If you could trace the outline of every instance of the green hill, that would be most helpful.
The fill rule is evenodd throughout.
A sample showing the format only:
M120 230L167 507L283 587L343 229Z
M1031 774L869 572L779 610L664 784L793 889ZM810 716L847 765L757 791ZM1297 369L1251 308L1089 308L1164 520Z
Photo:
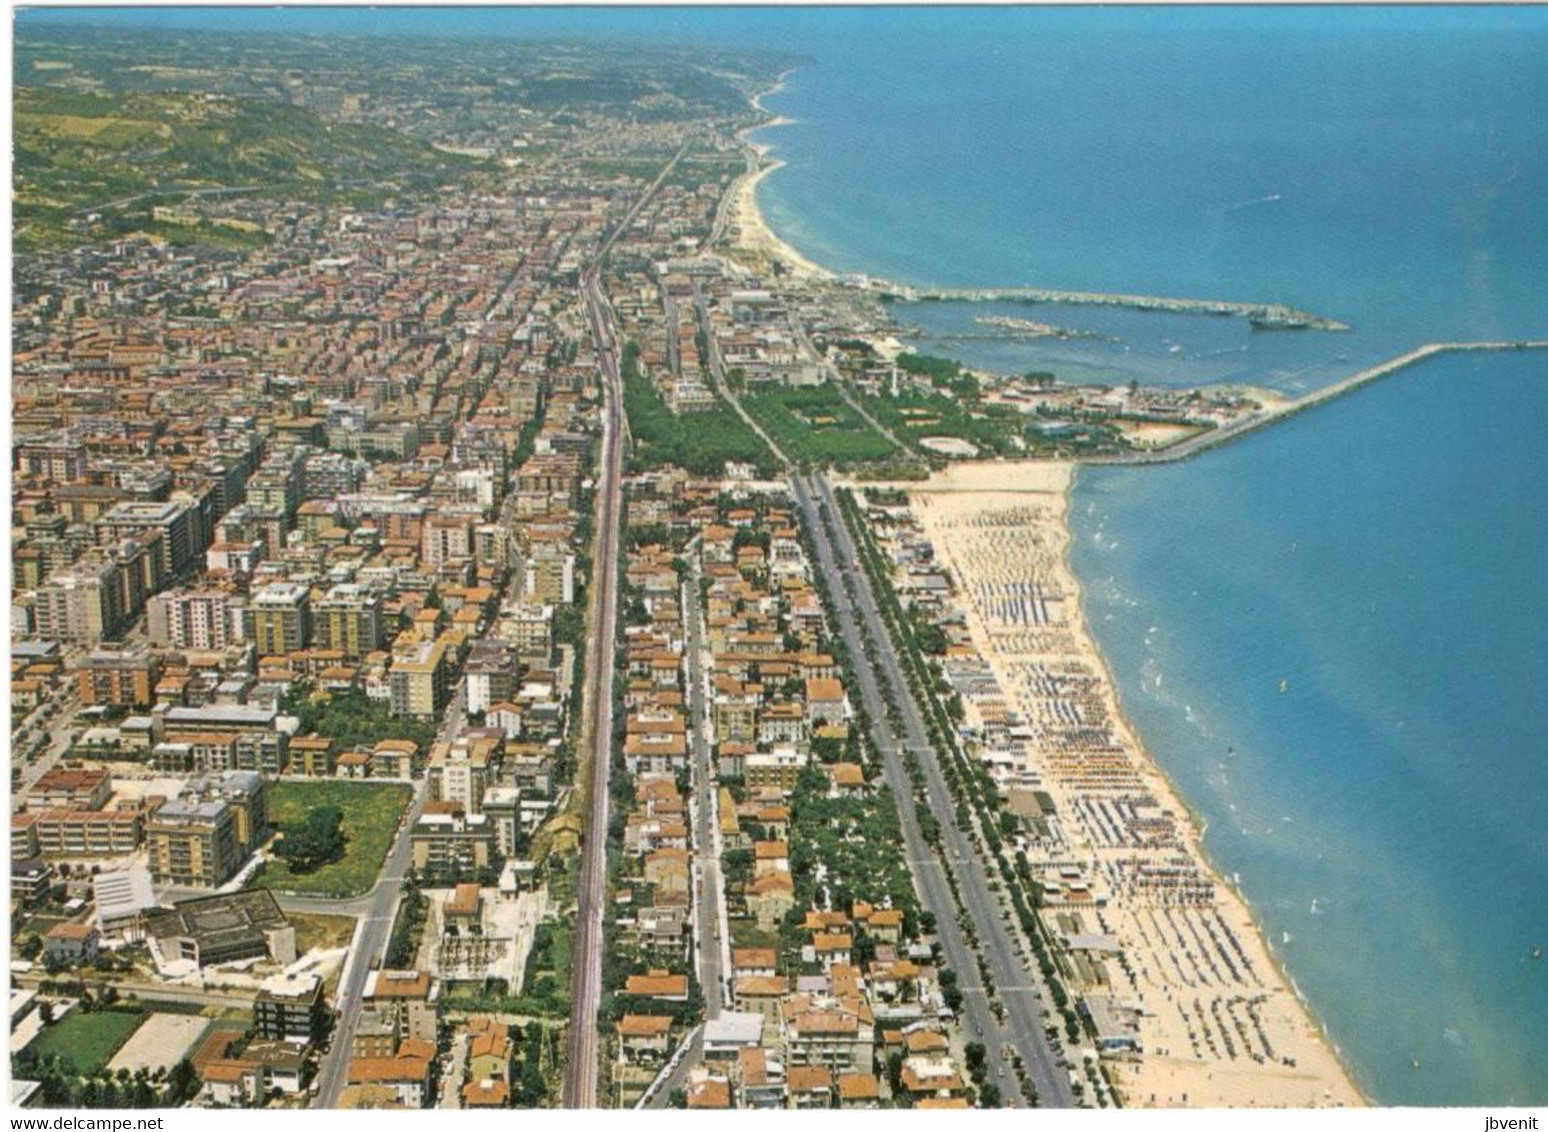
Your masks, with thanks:
M462 180L480 168L480 162L437 150L423 142L381 127L327 121L299 107L205 94L148 93L94 94L44 87L17 87L13 115L15 225L20 248L81 241L135 229L159 228L149 218L152 206L171 204L196 192L213 196L225 190L308 201L366 203L386 195ZM242 239L239 231L204 227L163 234L183 238ZM90 212L101 218L86 225Z

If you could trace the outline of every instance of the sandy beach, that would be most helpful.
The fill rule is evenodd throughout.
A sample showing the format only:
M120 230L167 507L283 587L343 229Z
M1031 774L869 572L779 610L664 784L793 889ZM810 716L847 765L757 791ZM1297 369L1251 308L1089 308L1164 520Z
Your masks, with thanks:
M751 141L751 133L770 128L795 124L795 119L777 115L739 132L738 137L750 149L749 171L738 178L730 189L727 202L726 230L721 235L732 254L753 266L780 264L791 277L807 280L826 280L834 278L833 273L815 263L776 235L766 222L757 203L757 188L762 179L783 166L784 162L768 159L769 144ZM769 113L760 100L784 88L783 75L778 83L752 100L753 107L763 113Z
M909 492L911 514L950 577L974 650L992 674L998 691L967 703L970 724L1012 715L1031 729L1019 775L1055 800L1049 835L1028 854L1040 877L1061 883L1080 877L1063 898L1047 899L1043 914L1056 935L1109 941L1122 951L1081 954L1070 968L1070 993L1106 1000L1136 1019L1140 1053L1109 1062L1126 1104L1136 1107L1323 1107L1367 1103L1269 949L1245 902L1209 863L1192 817L1122 715L1114 681L1084 623L1078 583L1068 563L1067 495L1075 477L1072 463L956 463L925 481L887 485ZM779 262L798 280L835 277L779 238L768 226L755 199L758 181L782 165L746 135L790 120L777 116L741 134L751 153L748 170L731 189L724 238L734 254L755 264Z
M1246 904L1207 861L1194 821L1121 712L1113 680L1083 621L1079 586L1066 558L1070 538L1065 518L1075 469L1068 463L957 465L921 484L894 484L910 493L910 511L950 578L974 648L993 675L997 689L968 696L968 723L1016 717L1027 729L1017 774L1051 796L1056 809L1029 855L1038 878L1065 886L1062 894L1046 899L1042 915L1055 933L1086 942L1066 981L1071 993L1109 1000L1122 1014L1136 1010L1140 1054L1111 1061L1127 1104L1137 1107L1281 1107L1361 1105L1364 1099L1271 954Z
M753 264L779 262L790 276L799 279L824 280L833 279L833 273L819 266L777 236L767 224L758 206L756 196L758 183L766 176L784 164L776 160L761 164L756 171L742 176L732 191L726 236L732 254Z

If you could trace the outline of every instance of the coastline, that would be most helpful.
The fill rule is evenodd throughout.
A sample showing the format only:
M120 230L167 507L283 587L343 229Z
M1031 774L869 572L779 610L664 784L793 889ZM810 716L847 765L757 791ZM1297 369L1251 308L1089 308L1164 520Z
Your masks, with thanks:
M1106 656L1089 627L1084 589L1069 557L1075 538L1068 518L1079 479L1080 463L1074 462L1064 490L1064 545L1061 561L1063 572L1073 585L1082 633L1112 695L1115 718L1123 732L1132 738L1144 759L1166 784L1172 798L1184 813L1191 828L1198 858L1215 883L1239 905L1258 941L1262 944L1274 971L1296 1000L1358 1097L1358 1104L1368 1106L1376 1103L1357 1082L1352 1066L1289 971L1283 955L1272 945L1270 936L1249 900L1236 883L1230 881L1204 845L1208 822L1188 801L1141 739L1138 729L1124 708L1122 688Z
M767 264L770 271L777 266L793 278L808 281L828 281L836 278L835 274L808 258L776 234L768 224L757 201L757 189L763 179L785 165L784 161L769 158L770 144L751 140L751 134L764 129L795 124L797 120L774 113L770 118L739 130L736 136L748 149L748 170L736 179L725 198L729 222L736 229L728 235L722 233L729 252L755 265ZM784 89L788 70L769 88L752 97L751 106L761 114L773 114L762 103L762 99Z
M1459 1082L1471 1083L1489 1078L1493 1072L1482 1069L1484 1062L1470 1051L1462 1050L1457 1031L1468 1032L1458 1024L1457 1030L1448 1029L1444 1037L1439 1033L1421 1032L1421 1027L1394 1024L1383 1028L1373 1026L1366 1032L1365 1026L1351 1025L1350 1018L1361 1019L1361 1011L1350 1007L1351 1002L1369 1003L1368 1013L1381 1015L1384 1019L1399 1017L1412 1021L1406 1013L1400 1014L1391 1001L1384 1002L1382 993L1372 993L1371 987L1395 985L1400 992L1403 983L1386 976L1399 969L1396 964L1371 964L1371 974L1364 973L1367 956L1354 950L1331 946L1325 937L1317 938L1321 933L1304 932L1293 917L1281 917L1281 908L1292 905L1297 916L1306 911L1306 900L1288 900L1286 893L1300 890L1301 881L1314 875L1309 870L1267 871L1257 866L1252 857L1237 852L1237 827L1233 822L1228 830L1224 824L1231 817L1226 811L1224 794L1200 784L1215 761L1204 758L1212 748L1207 739L1192 747L1179 737L1174 737L1170 726L1163 727L1171 715L1163 714L1164 709L1153 709L1148 689L1154 679L1154 667L1147 666L1144 687L1139 680L1138 667L1145 654L1136 650L1147 624L1155 623L1166 627L1168 622L1137 620L1108 599L1107 587L1102 583L1108 572L1092 549L1090 541L1094 524L1085 513L1076 514L1068 511L1070 507L1085 507L1095 478L1087 469L1079 469L1069 487L1069 498L1066 507L1070 538L1066 554L1073 555L1075 564L1067 567L1070 574L1075 575L1075 566L1081 569L1076 577L1089 591L1081 590L1082 616L1086 621L1086 629L1101 642L1094 652L1100 660L1104 677L1114 691L1116 712L1122 718L1122 726L1137 737L1141 734L1138 724L1153 734L1143 736L1150 761L1160 760L1165 773L1174 784L1172 793L1182 807L1179 817L1185 813L1196 831L1199 858L1216 883L1231 888L1251 923L1253 935L1261 941L1278 973L1276 977L1301 1001L1301 1009L1324 1032L1324 1041L1331 1048L1333 1057L1339 1059L1356 1087L1372 1096L1387 1098L1387 1104L1393 1095L1425 1099L1403 1101L1406 1103L1459 1103L1453 1098L1463 1095L1450 1089ZM767 218L784 224L793 237L807 240L817 258L834 265L845 265L852 253L844 250L853 242L845 238L841 218L844 214L835 210L832 224L818 222L828 216L809 213L793 193L796 180L807 178L817 166L807 159L818 139L817 135L790 138L784 135L753 135L754 141L774 140L776 154L791 153L790 162L796 166L785 189L774 190L787 205L776 208L772 204ZM1440 329L1415 334L1406 340L1399 331L1368 317L1360 319L1362 337L1350 350L1359 361L1347 365L1350 358L1340 355L1338 365L1324 359L1319 364L1324 368L1317 371L1315 381L1295 375L1278 397L1258 397L1265 405L1265 412L1276 419L1288 419L1288 415L1279 413L1290 401L1314 392L1317 384L1364 366L1383 365L1392 360L1388 355L1399 356L1401 351L1407 351L1413 342L1423 342L1427 337L1441 337ZM817 98L815 76L801 81L812 85L809 91L807 86L793 86L796 93L788 95L780 105L785 107L798 107L799 116L809 118L821 114L824 119L839 114L843 106L831 104L828 98ZM1219 734L1218 722L1259 727L1261 713L1248 700L1232 698L1217 705L1228 709L1235 702L1235 708L1210 723ZM978 347L962 347L980 365L1009 372L1020 357L1007 350L1004 357L986 348L981 355L972 352ZM834 187L849 185L848 162L840 163L841 153L826 157L826 141L823 154L814 154L813 160L822 158L821 168L831 169L839 180L832 181ZM1457 1001L1453 989L1440 983L1413 996L1415 1002ZM1255 380L1254 375L1268 372L1274 366L1270 359L1254 365L1250 359L1230 376L1237 382ZM1269 357L1286 342L1295 340L1289 336L1263 335L1253 340L1252 354L1258 354L1260 343ZM1089 356L1092 352L1082 348L1069 350L1074 377L1066 380L1077 380L1089 371L1074 362L1082 354ZM1196 665L1210 658L1174 649L1170 659ZM1183 458L1192 453L1158 453L1147 456L1144 463ZM1449 918L1455 905L1449 898L1442 907L1437 907L1434 919L1449 926L1450 919L1442 920L1441 912ZM1466 323L1446 324L1454 337L1468 337L1472 327ZM914 343L921 351L961 357L945 344L933 350L924 343ZM942 317L940 322L951 330L960 319L973 313L971 308L953 314L952 320ZM1178 696L1177 682L1169 665L1166 666L1166 692ZM1475 398L1470 384L1455 383L1457 398ZM877 178L857 179L854 184L863 188L886 188ZM914 278L907 259L895 268L896 278ZM1220 378L1184 373L1181 379L1207 384ZM1423 1072L1410 1072L1410 1056L1423 1055ZM889 307L893 317L908 321L907 308ZM1272 938L1281 934L1279 928L1288 928L1295 938L1289 942ZM1284 777L1292 788L1300 774L1293 766ZM1498 1001L1488 1004L1496 1007L1508 1004L1514 1009L1517 1004L1501 995ZM1510 1064L1515 1059L1495 1056L1488 1065ZM1347 411L1361 406L1341 403L1337 407L1341 416ZM1447 862L1469 859L1463 853L1446 855ZM1297 985L1299 977L1308 977L1310 990L1305 991ZM1438 360L1452 373L1453 361L1449 355ZM1305 829L1299 809L1287 809L1285 813L1293 814ZM1331 895L1341 890L1354 891L1346 886L1330 887L1325 890ZM908 248L899 249L894 236L893 250L908 257ZM1325 930L1332 920L1311 920ZM1021 278L1013 271L1002 273L1006 280ZM1231 869L1241 869L1241 876L1233 883ZM1334 1043L1347 1040L1352 1044L1340 1050ZM1471 365L1472 360L1458 355L1456 362ZM1394 853L1393 867L1401 868L1403 863ZM1213 475L1199 478L1200 483L1213 483ZM1203 288L1200 293L1215 293L1223 288ZM1374 932L1364 938L1381 940L1384 936ZM1519 1015L1502 1011L1496 1015L1501 1017L1519 1017ZM1180 718L1182 698L1177 698L1175 708ZM1171 607L1170 601L1156 607L1162 612ZM1120 685L1115 670L1124 671L1123 683ZM1130 536L1123 536L1126 551L1131 545ZM1213 833L1216 843L1207 845L1207 835ZM1322 978L1311 980L1314 970L1322 972ZM1501 366L1518 364L1499 358ZM1312 885L1305 893L1324 891ZM1314 748L1302 747L1302 753L1310 755ZM1195 779L1195 752L1200 766ZM789 289L796 294L800 294L800 284ZM1415 368L1428 371L1431 362ZM1321 435L1322 420L1313 431ZM938 324L934 318L926 320L934 328ZM1367 335L1377 345L1368 348ZM1112 380L1104 375L1094 375L1095 379ZM841 135L833 138L836 147L841 142ZM1353 815L1356 821L1362 820L1357 809ZM954 262L951 258L943 258L943 265ZM1189 592L1184 584L1180 592L1184 596ZM1491 977L1499 973L1491 968L1487 972ZM1478 974L1483 977L1486 968L1479 967ZM1273 436L1261 439L1258 442L1273 441ZM1272 728L1269 733L1281 733L1282 729ZM1299 800L1297 792L1286 796ZM1158 591L1158 599L1165 596L1165 591ZM1249 749L1238 744L1238 752ZM1303 553L1308 548L1304 541L1301 545ZM1255 792L1247 794L1250 799L1258 796ZM1450 875L1436 870L1436 876ZM1419 963L1405 964L1403 970ZM1076 542L1084 534L1086 542ZM1285 887L1293 881L1297 888ZM821 129L824 140L829 132ZM1101 620L1110 613L1111 621ZM1315 287L1307 293L1317 295ZM994 273L993 278L1001 278L1001 273ZM848 125L850 115L842 118ZM1494 361L1487 363L1492 372ZM901 484L908 489L917 485ZM1329 978L1329 970L1338 978ZM1475 1022L1481 1022L1482 1010ZM1182 788L1190 793L1184 798ZM829 83L821 84L826 92ZM1114 281L1122 286L1123 278ZM1179 724L1178 736L1184 733ZM1241 805L1240 796L1233 799ZM1194 799L1199 809L1192 808ZM1225 751L1223 740L1219 750ZM1302 690L1298 680L1296 690ZM1530 324L1527 329L1538 330ZM1254 396L1250 390L1241 391ZM973 234L983 239L982 233Z
M1041 716L1029 672L1088 673L1096 679L1089 693L1106 707L1107 727L1132 768L1133 782L1115 795L1109 782L1081 787L1086 768L1051 745L1036 743L1031 765L1057 803L1062 829L1072 837L1054 859L1081 862L1097 882L1113 881L1106 906L1080 908L1075 914L1100 922L1081 929L1112 935L1122 944L1133 973L1127 986L1115 971L1111 993L1143 1002L1139 1033L1145 1052L1136 1060L1109 1061L1128 1104L1137 1107L1362 1106L1370 1103L1273 948L1243 895L1225 879L1203 845L1201 823L1152 756L1122 709L1118 685L1085 620L1081 585L1070 563L1069 505L1078 472L1072 463L958 464L924 482L893 484L909 493L911 512L958 588L953 603L964 613L974 647L996 677L1004 699L1030 721ZM1131 845L1103 843L1100 830L1079 815L1114 797L1132 801L1139 789L1150 795L1159 811L1173 816L1171 853L1182 851L1211 889L1204 908L1119 890L1123 870L1146 851ZM1034 583L1054 614L1040 626L995 623L972 598L976 586L1001 597L1010 578ZM1224 1052L1239 1035L1250 1050L1247 1031L1228 1029L1222 1018L1239 1025L1248 1016L1274 1057L1241 1058ZM1228 963L1237 955L1253 984L1248 995L1223 976L1205 941ZM1039 628L1060 637L1057 646L1028 644Z
M1326 1030L1290 976L1243 895L1227 881L1203 845L1203 826L1143 743L1123 709L1118 684L1086 621L1082 588L1068 557L1073 539L1067 514L1077 475L1074 464L1032 464L1058 502L1051 522L1040 524L1037 534L1057 548L1045 579L1065 595L1075 655L1097 674L1115 737L1133 757L1141 777L1167 813L1177 815L1178 840L1214 889L1214 903L1263 991L1251 1018L1273 1035L1273 1047L1283 1061L1243 1064L1217 1057L1175 1056L1173 1049L1202 1050L1185 1012L1162 1013L1183 995L1164 974L1169 947L1149 945L1137 909L1114 908L1112 931L1133 954L1135 969L1150 979L1144 989L1154 992L1141 1023L1146 1051L1137 1062L1115 1062L1115 1075L1130 1105L1144 1107L1369 1105ZM766 159L770 146L750 140L752 131L793 122L780 114L737 134L749 151L749 168L729 190L730 219L738 228L728 241L731 250L757 262L779 263L794 280L834 280L836 275L806 257L772 231L755 197L760 180L785 163ZM956 489L988 502L1005 497L1008 468L999 464L956 465L926 483L897 484L910 493L911 507L937 480L987 474L983 485ZM1020 690L970 602L962 601L975 643L1012 701ZM934 537L930 536L943 560L953 560L951 540ZM752 101L758 112L769 113L760 100L784 87L784 77ZM1207 1028L1203 1006L1198 1007L1199 1026Z

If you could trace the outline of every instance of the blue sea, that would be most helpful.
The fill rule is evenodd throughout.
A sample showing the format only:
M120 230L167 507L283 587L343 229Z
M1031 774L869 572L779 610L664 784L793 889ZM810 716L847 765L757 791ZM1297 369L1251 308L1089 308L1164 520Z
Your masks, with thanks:
M1348 333L1253 332L1243 320L1052 305L902 305L895 312L923 348L1010 373L1044 368L1078 381L1247 382L1299 393L1424 342L1548 336L1548 10L1537 8L1114 8L1104 9L503 10L183 9L41 13L26 18L315 32L626 37L778 47L809 59L765 105L797 121L759 134L787 165L761 183L760 204L780 235L826 266L918 284L1015 285L1289 303L1351 324ZM1205 822L1209 852L1240 884L1290 973L1371 1097L1384 1104L1548 1104L1548 961L1529 958L1548 928L1548 354L1445 355L1184 465L1082 470L1073 496L1073 564L1084 582L1087 613L1145 743ZM977 318L998 312L1101 333L1113 341L987 341Z
M1513 337L1548 326L1548 218L1548 21L1542 11L1075 10L893 14L869 34L825 37L814 63L765 104L799 123L759 134L789 166L766 179L759 199L773 228L823 264L917 284L1025 286L1291 303L1352 325L1348 334L1254 333L1243 320L1073 307L900 305L898 320L941 336L919 343L993 369L1047 368L1075 380L1252 381L1296 393L1428 340ZM984 313L1018 315L1117 338L1116 342L988 343L969 338Z
M1272 943L1367 1093L1384 1104L1548 1103L1548 962L1530 958L1548 925L1548 354L1447 355L1194 462L1159 468L1082 470L1073 499L1073 564L1085 584L1087 612L1141 736L1207 826L1206 847L1261 917ZM1513 10L1117 10L897 14L867 36L825 41L767 106L797 121L759 134L788 165L765 180L760 199L774 229L820 263L912 283L1037 286L1290 303L1350 323L1348 333L1255 332L1241 320L1067 306L900 305L894 311L927 348L1007 373L1048 368L1068 379L1186 384L1233 380L1299 393L1428 341L1548 337L1548 12ZM1102 333L1115 341L984 342L977 317L1005 313Z
M1205 846L1226 874L1234 873L1283 962L1371 1095L1390 1105L1548 1102L1548 960L1531 960L1531 946L1548 943L1548 516L1548 361L1514 353L1441 357L1194 461L1142 469L1082 468L1072 500L1075 566L1096 636L1118 678L1125 712L1192 808L1208 821Z

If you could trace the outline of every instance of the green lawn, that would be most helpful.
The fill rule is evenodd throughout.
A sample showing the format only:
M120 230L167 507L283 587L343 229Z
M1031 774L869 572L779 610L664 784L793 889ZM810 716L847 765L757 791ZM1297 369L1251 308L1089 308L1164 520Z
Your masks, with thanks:
M916 444L924 437L956 437L977 445L982 455L1016 455L1018 451L1012 438L1022 437L1024 423L1016 410L998 404L975 408L953 396L938 392L927 395L907 390L897 397L861 395L860 400L873 417L897 434Z
M301 893L350 897L368 891L375 882L411 793L407 784L319 780L315 781L284 781L270 785L268 800L269 820L277 828L301 819L313 807L336 806L342 810L346 846L344 858L302 875L293 874L285 861L270 860L258 886Z
M73 1063L79 1075L89 1076L105 1065L147 1016L140 1013L114 1011L82 1012L78 1006L60 1020L45 1027L29 1047L38 1056L57 1055Z

